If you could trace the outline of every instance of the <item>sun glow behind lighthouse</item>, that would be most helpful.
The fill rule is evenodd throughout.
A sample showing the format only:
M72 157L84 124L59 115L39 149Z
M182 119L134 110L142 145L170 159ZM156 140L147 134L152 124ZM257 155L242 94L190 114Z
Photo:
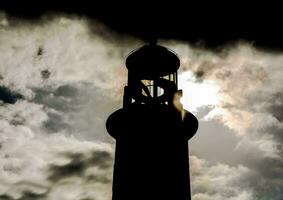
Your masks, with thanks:
M195 114L196 114L201 107L208 106L215 106L219 104L221 100L221 96L219 93L219 89L217 85L213 82L207 81L198 81L191 71L187 71L180 74L179 75L178 80L179 88L183 90L183 95L181 99L180 100L184 108L185 109Z

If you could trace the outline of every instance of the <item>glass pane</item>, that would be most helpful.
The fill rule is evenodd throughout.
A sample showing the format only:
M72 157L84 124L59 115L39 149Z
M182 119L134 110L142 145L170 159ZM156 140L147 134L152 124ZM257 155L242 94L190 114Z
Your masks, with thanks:
M175 82L174 78L174 74L170 74L170 80Z
M157 90L157 95L158 97L164 94L164 89L160 87L158 87Z
M165 75L167 76L160 77L160 78L168 80L170 80L170 75Z
M153 91L154 89L153 84L153 80L141 80L142 84L143 84L142 89L142 94L145 96L153 96Z

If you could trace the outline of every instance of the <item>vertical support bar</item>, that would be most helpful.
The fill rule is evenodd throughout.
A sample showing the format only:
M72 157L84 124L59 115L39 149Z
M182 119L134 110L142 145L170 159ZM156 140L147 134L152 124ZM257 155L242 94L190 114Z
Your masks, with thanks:
M154 84L153 80L150 80L150 93L153 98L153 84Z
M156 98L158 96L157 91L158 93L157 88L156 82L154 79L153 82L153 98Z
M175 77L175 81L177 89L178 91L178 77L177 72L174 72Z

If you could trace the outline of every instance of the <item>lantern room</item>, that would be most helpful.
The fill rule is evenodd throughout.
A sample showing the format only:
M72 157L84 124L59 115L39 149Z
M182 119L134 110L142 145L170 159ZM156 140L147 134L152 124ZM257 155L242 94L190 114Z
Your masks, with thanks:
M160 105L168 105L172 104L172 100L173 96L177 91L177 71L180 65L180 61L176 54L170 50L166 48L155 43L151 43L134 51L127 57L126 62L126 66L128 70L128 83L125 88L124 99L124 107L133 103L137 104Z

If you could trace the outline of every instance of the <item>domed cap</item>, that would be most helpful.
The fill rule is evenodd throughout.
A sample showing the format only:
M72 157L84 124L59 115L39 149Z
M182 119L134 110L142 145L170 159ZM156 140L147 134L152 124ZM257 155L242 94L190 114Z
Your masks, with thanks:
M153 78L167 75L176 71L177 71L180 65L180 61L176 54L174 53L170 50L162 46L154 44L150 44L142 47L136 50L132 53L130 54L126 60L126 66L128 70L142 78Z

